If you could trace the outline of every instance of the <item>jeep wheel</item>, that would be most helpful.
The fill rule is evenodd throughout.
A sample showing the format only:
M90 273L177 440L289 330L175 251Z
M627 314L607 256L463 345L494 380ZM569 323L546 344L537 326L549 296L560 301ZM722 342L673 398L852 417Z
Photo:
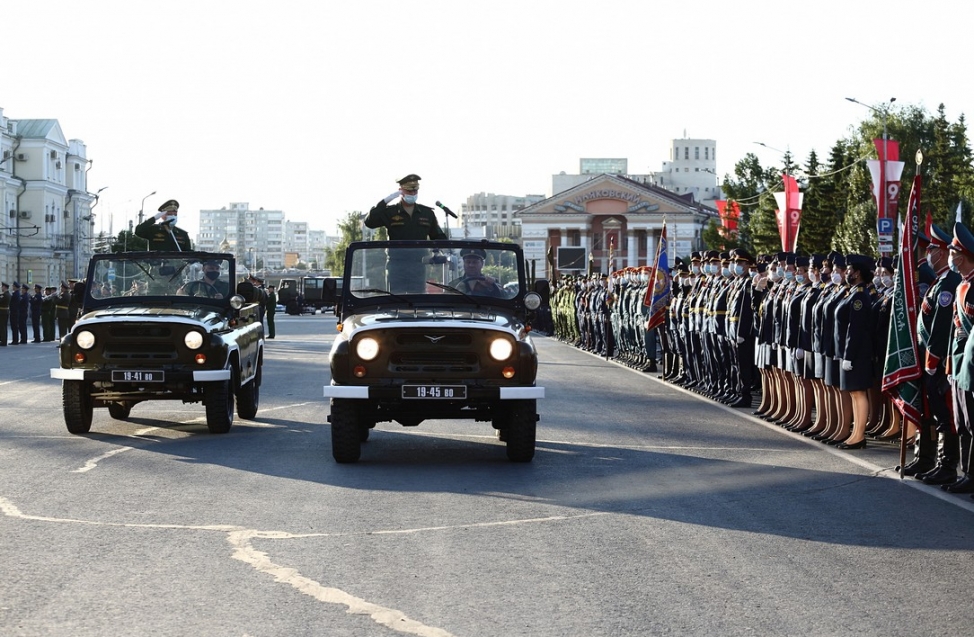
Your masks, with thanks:
M211 434L223 434L229 432L232 425L234 412L234 397L231 379L204 383L204 400L206 412L207 427Z
M509 426L503 429L507 446L506 450L509 460L516 462L530 462L533 458L535 452L537 416L535 399L512 401Z
M85 381L77 380L64 380L62 384L62 397L63 411L66 427L71 434L81 434L88 433L91 427L93 411L93 402L89 394L89 386Z
M333 399L331 405L331 413L330 417L331 427L332 451L335 461L339 463L353 463L359 460L361 454L362 430L361 425L358 421L358 407L354 400L344 399Z
M132 403L113 402L108 404L108 410L111 417L117 420L128 420L132 407Z
M255 376L251 381L240 388L237 395L237 413L241 418L250 420L256 416L259 405L259 394L261 378L261 368L259 365Z

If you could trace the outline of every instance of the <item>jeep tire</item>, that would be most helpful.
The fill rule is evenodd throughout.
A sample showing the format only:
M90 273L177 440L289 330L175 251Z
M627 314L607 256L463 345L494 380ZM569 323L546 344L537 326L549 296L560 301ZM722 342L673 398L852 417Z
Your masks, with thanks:
M63 411L66 427L71 434L84 434L89 432L92 423L93 407L93 402L89 393L89 384L82 380L62 380L62 397Z
M533 458L535 452L537 417L535 400L517 400L511 402L508 426L501 428L503 438L506 442L506 450L508 459L514 462L530 462Z
M359 421L359 408L355 400L334 398L331 402L330 422L331 426L332 454L337 463L353 463L358 461L361 455L362 431L362 425Z
M210 433L215 434L223 434L228 433L232 425L234 412L234 397L232 380L204 382L204 397L207 426Z
M108 410L111 417L117 420L128 420L133 404L124 402L113 402L108 404Z

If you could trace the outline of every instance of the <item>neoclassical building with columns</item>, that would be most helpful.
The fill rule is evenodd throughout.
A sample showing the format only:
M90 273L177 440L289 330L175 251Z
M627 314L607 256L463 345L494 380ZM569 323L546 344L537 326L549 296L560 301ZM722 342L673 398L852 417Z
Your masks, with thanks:
M701 247L701 233L713 219L719 221L718 210L694 201L692 193L680 195L656 186L638 182L619 175L603 174L518 211L525 258L534 265L536 278L551 278L546 256L550 247L556 255L559 247L582 248L586 256L583 268L559 268L559 275L588 272L590 260L595 272L607 272L630 266L652 265L665 219L669 244L668 257L671 265L677 256L684 256Z

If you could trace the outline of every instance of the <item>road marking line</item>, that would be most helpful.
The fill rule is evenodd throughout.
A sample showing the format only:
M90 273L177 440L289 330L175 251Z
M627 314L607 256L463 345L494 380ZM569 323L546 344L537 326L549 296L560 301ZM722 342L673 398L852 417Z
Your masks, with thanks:
M89 460L80 468L70 471L73 473L85 473L97 467L99 462L118 454L135 449L137 447L123 446L107 452ZM129 436L134 437L139 437L152 431L159 429L159 427L150 427L135 432Z
M0 512L9 517L23 520L124 528L165 529L224 532L233 548L232 557L249 565L259 572L273 576L276 582L287 584L299 592L325 603L345 606L348 614L368 615L374 622L398 632L423 637L454 637L450 632L436 627L428 626L410 618L401 611L372 603L334 587L328 587L302 575L296 569L276 564L269 559L267 553L255 549L251 542L253 538L270 539L289 539L346 537L352 535L398 535L434 531L532 524L608 515L611 512L600 512L577 515L564 515L503 521L352 533L329 533L295 534L278 531L261 531L229 525L191 525L103 522L66 518L45 517L25 514L7 498L0 496Z

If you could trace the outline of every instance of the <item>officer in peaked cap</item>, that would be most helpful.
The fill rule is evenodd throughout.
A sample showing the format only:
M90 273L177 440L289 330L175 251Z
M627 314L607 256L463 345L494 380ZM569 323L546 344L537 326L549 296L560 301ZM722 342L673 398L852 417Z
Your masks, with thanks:
M28 341L28 325L30 314L30 297L29 286L25 283L21 283L19 303L20 303L18 318L18 330L20 337L20 344L26 344Z
M12 288L10 293L9 310L9 321L11 336L10 344L15 345L20 344L19 318L20 314L20 286L19 282L13 281Z
M29 296L30 323L33 336L32 343L41 343L41 317L43 305L42 285L35 283L33 287L33 294Z
M177 226L179 205L178 201L172 199L167 201L160 206L156 215L145 220L136 227L135 234L140 237L146 239L148 243L148 249L154 251L192 251L192 243L187 232Z
M916 432L913 461L902 468L902 474L922 479L928 475L936 482L949 483L956 478L956 468L959 461L959 444L954 421L948 376L947 363L952 337L954 297L962 276L949 268L949 245L953 238L936 225L930 229L930 236L922 235L926 257L919 269L922 290L924 278L927 283L917 317L917 335L918 355L925 372L920 381L928 409L923 415Z
M398 180L399 189L376 204L370 211L365 220L365 225L370 228L387 227L389 240L409 240L442 239L447 237L439 226L433 208L417 203L420 178L417 174L410 174ZM393 206L388 205L398 198L398 202Z
M961 280L956 289L953 312L953 338L949 352L949 369L954 386L953 397L953 410L959 442L959 463L963 476L950 475L949 467L941 460L941 475L925 475L922 480L929 484L941 484L945 490L955 493L974 493L974 478L971 474L971 447L974 442L971 419L974 414L974 400L971 393L974 388L974 343L970 338L974 325L974 292L971 283L974 278L974 235L962 223L955 223L950 247L950 268L960 274Z

